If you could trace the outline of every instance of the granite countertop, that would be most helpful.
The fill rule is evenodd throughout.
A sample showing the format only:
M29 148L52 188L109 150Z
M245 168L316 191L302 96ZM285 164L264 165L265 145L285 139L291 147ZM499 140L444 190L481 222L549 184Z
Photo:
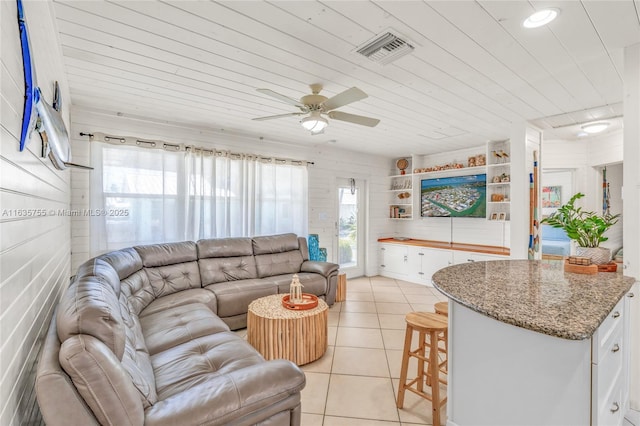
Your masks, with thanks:
M444 268L435 273L432 278L435 287L453 300L477 312L506 323L552 336L573 340L589 339L616 304L632 286L634 279L618 273L600 273L592 275L564 273L562 261L499 260L495 261L465 263Z

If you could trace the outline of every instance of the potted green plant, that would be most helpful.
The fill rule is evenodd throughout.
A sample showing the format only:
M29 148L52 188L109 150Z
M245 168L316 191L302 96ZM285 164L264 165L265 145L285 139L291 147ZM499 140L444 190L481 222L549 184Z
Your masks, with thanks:
M591 258L592 262L598 264L604 264L611 261L611 254L610 249L599 247L600 243L609 239L604 235L609 228L618 222L619 214L612 215L610 214L599 215L591 211L585 211L580 207L575 207L575 201L585 196L581 193L575 193L568 202L557 209L558 210L540 222L545 223L556 228L562 228L570 239L577 242L576 255Z

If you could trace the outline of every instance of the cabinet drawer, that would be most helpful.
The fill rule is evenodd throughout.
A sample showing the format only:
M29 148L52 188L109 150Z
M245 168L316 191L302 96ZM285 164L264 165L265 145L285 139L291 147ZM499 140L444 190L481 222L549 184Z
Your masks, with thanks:
M592 426L618 426L622 425L624 412L625 409L622 398L623 393L622 390L622 380L618 380L617 384L611 391L607 397L600 401L594 401L593 405L594 407L592 422Z
M601 358L605 355L609 349L605 349L605 347L612 347L612 338L622 331L623 327L623 319L625 314L624 309L624 298L622 298L607 316L595 333L592 339L592 361L597 364L599 363Z
M607 340L607 344L602 349L600 356L599 363L592 365L592 391L594 396L599 403L606 401L611 393L614 389L621 388L624 382L624 378L622 372L624 360L623 352L627 348L623 348L623 330L619 327L619 332L615 333Z

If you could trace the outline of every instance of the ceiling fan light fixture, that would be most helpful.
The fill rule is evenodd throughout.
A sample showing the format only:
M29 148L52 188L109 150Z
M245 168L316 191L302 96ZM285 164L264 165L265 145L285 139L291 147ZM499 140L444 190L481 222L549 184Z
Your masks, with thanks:
M582 130L587 133L592 134L599 133L605 130L610 126L610 122L592 122L594 123L589 123L581 126Z
M523 26L528 29L537 28L546 25L552 21L556 19L559 13L559 9L553 8L548 8L537 11L526 18L523 22Z
M310 116L306 117L301 120L301 125L307 130L314 134L322 132L327 126L329 122L325 118L321 116L319 112L313 111Z

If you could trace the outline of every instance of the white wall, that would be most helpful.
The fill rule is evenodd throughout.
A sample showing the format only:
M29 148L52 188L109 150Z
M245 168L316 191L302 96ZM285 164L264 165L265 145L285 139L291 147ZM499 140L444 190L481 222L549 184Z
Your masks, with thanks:
M24 99L24 83L16 5L16 1L0 1L1 53L1 86L0 203L2 212L0 223L0 425L39 424L40 418L33 392L35 367L42 339L60 292L68 286L70 257L70 221L68 217L52 215L29 217L18 215L15 210L26 212L45 211L69 208L70 186L70 172L55 170L49 160L40 157L41 143L39 136L34 132L26 151L18 152ZM61 60L62 56L54 21L54 11L50 1L34 2L29 1L24 3L39 86L45 98L51 103L53 82L59 80L64 102L63 116L68 124L69 92Z
M624 55L624 142L624 157L627 161L627 165L624 169L625 190L623 207L626 219L624 233L624 247L625 251L624 266L624 274L636 278L636 291L638 287L637 281L640 275L640 169L637 165L640 161L640 148L638 142L640 138L640 43L625 48ZM635 297L630 299L631 313L630 319L631 351L630 394L630 407L635 411L629 415L633 425L640 425L640 362L640 325L640 298L636 292Z
M335 261L337 206L336 178L353 178L366 180L368 188L367 195L367 224L367 265L366 274L374 276L377 272L377 239L391 232L391 222L386 218L387 212L384 190L386 183L384 178L389 160L382 157L342 150L339 145L321 144L313 146L284 144L240 137L209 130L182 126L178 124L163 123L109 115L100 112L74 108L72 115L72 145L75 162L89 164L90 144L87 137L80 137L79 132L101 132L113 135L138 137L148 139L215 147L220 149L313 161L315 165L309 166L309 233L319 234L320 247L327 247L328 261ZM76 269L78 265L89 258L89 227L88 218L74 217L72 224L72 270ZM73 170L72 175L72 209L89 208L89 171Z

